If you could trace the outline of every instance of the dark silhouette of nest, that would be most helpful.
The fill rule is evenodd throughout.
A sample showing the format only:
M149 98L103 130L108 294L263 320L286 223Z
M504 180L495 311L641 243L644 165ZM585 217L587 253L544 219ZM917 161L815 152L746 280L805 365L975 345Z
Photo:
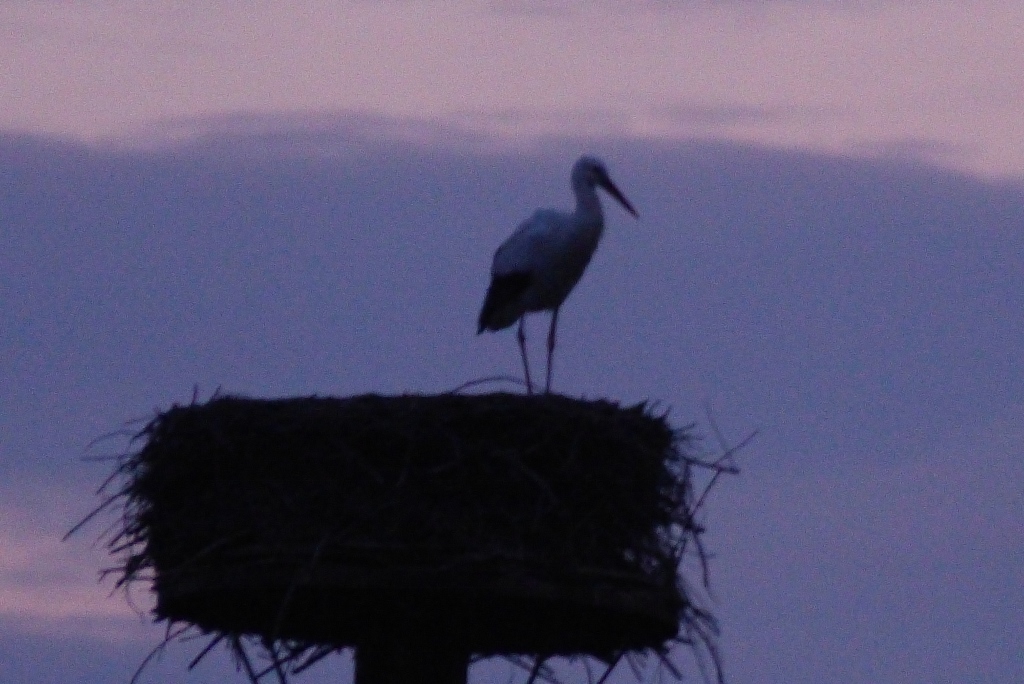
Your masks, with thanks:
M667 663L668 650L679 641L710 657L720 678L714 644L716 625L696 594L708 577L697 514L704 494L693 485L695 468L709 468L712 481L728 467L698 459L689 430L676 430L644 405L622 407L607 401L582 401L558 395L446 395L262 400L225 396L161 412L138 433L141 448L122 457L111 480L120 486L104 505L122 504L121 524L108 545L119 560L118 587L145 579L156 594L155 619L167 622L169 639L191 629L211 639L197 661L216 643L227 642L253 681L274 672L280 680L338 649L393 642L486 656L534 657L536 677L546 657L591 655L613 664L626 653L655 653ZM271 663L260 672L244 645L255 645ZM681 569L689 556L697 579L688 582Z

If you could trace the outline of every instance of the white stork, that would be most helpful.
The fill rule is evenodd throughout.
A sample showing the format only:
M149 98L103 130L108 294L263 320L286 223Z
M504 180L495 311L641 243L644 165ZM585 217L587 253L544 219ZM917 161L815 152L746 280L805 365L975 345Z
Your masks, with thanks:
M547 369L545 391L550 392L553 353L559 308L581 277L595 251L604 229L603 213L596 189L602 187L636 218L638 213L611 180L604 164L594 157L583 156L573 165L571 181L576 200L576 209L570 213L546 209L537 210L530 218L521 223L517 229L495 252L491 271L492 277L479 317L478 334L486 330L501 330L519 321L517 337L521 352L528 394L533 392L525 343L524 319L527 312L551 310L552 314L547 343Z

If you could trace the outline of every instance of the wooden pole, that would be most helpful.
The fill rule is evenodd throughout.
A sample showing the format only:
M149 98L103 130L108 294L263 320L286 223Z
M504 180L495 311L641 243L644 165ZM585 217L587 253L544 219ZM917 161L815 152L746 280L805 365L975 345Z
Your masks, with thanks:
M443 646L425 646L421 644L404 643L397 639L389 642L362 645L356 649L355 662L355 684L467 684L470 654Z

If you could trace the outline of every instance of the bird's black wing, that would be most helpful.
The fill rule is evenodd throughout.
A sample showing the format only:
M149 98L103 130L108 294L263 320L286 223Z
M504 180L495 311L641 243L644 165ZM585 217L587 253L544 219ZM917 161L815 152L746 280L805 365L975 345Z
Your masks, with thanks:
M478 321L478 335L487 329L496 330L506 327L518 319L518 316L507 322L496 320L496 315L509 307L518 308L517 303L525 291L529 288L532 281L532 276L530 272L511 272L493 276L488 288Z

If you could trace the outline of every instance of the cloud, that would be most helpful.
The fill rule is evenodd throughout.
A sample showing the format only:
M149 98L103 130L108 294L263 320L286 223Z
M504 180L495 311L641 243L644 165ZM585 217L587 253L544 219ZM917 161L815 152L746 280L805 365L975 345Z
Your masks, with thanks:
M99 569L107 563L105 550L80 535L66 542L61 539L70 528L71 502L80 498L73 489L48 484L22 489L8 485L4 489L4 502L0 509L0 622L6 630L20 633L46 635L51 639L60 635L75 635L112 640L138 638L128 626L139 621L139 613L128 606L121 595L113 597L98 581ZM147 607L143 596L140 608ZM44 510L39 503L47 502Z
M967 158L978 152L976 148L951 143L947 141L930 139L897 139L881 141L871 144L861 144L854 146L851 151L863 153L870 156L915 162L914 161L940 164Z
M473 124L478 120L470 115L451 120L392 117L366 112L283 112L269 114L239 113L161 120L140 128L133 135L105 141L100 145L129 150L154 149L172 153L199 152L207 157L214 149L219 155L273 158L298 156L310 159L349 156L376 146L400 144L412 148L482 153L502 147L501 138L492 131ZM519 120L518 112L506 116Z
M511 14L535 14L561 16L571 15L596 6L630 16L640 12L674 13L704 11L723 8L734 8L746 11L756 10L766 7L785 5L811 7L819 7L833 12L876 11L888 4L883 0L661 0L640 0L584 2L580 0L494 0L489 4L497 12Z
M834 119L845 114L840 110L827 107L783 106L761 106L742 104L694 104L662 108L655 111L654 115L684 126L709 127L721 129L736 124L785 123Z
M643 218L636 224L608 205L608 230L587 274L562 311L554 388L567 394L661 401L681 424L699 418L709 400L729 435L763 429L742 460L743 476L722 485L709 516L727 668L752 680L871 682L896 679L901 662L941 681L947 671L969 679L968 647L1004 682L1020 678L1010 643L1020 643L1017 617L999 607L1020 604L1019 554L1004 541L1020 534L1019 459L1024 383L1020 376L1024 186L1015 182L995 183L906 159L815 155L707 140L660 141L619 136L552 137L525 151L489 145L457 128L403 129L403 122L366 116L357 119L245 118L176 124L185 134L158 145L111 147L15 136L2 137L0 290L14 295L1 298L0 469L4 477L0 562L3 643L21 643L33 659L51 657L57 639L84 633L78 658L108 652L121 626L129 650L157 637L94 584L103 551L56 540L90 508L110 465L79 461L90 440L164 407L222 390L259 396L448 390L471 378L517 371L518 357L511 335L473 335L493 248L535 207L569 205L568 169L582 150L600 154ZM0 654L4 682L38 665L13 649ZM528 322L534 352L543 354L542 320ZM696 112L712 119L761 115L742 111ZM116 453L124 445L114 441L89 454Z
M1005 543L1024 534L1024 501L1017 485L1024 476L1024 411L1017 407L1000 420L965 432L955 429L923 439L913 436L916 453L881 465L850 459L832 463L792 466L746 461L748 471L719 489L708 517L726 529L713 536L719 605L726 631L734 631L725 659L734 663L730 674L740 680L841 681L957 682L974 680L978 672L1002 672L1013 678L1024 674L1015 652L1024 632L1011 613L1024 596L1024 566L1018 545Z

